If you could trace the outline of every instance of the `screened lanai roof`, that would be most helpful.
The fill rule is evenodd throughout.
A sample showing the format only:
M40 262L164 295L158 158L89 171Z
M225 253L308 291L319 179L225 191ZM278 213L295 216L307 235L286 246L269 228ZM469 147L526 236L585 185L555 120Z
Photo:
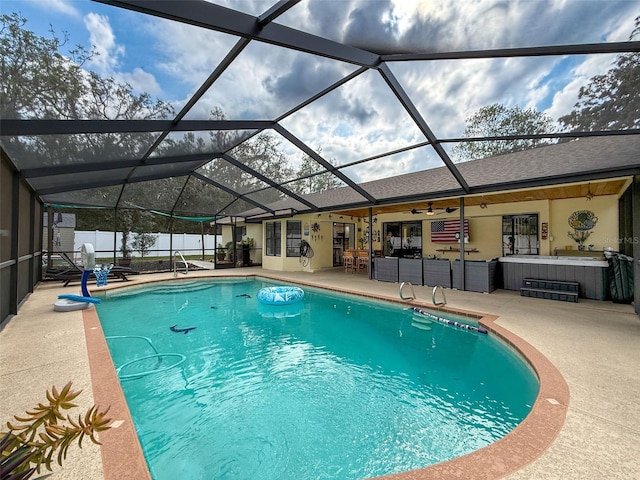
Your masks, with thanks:
M640 43L634 34L640 1L610 0L427 2L399 0L205 1L104 0L93 2L38 2L5 0L0 7L4 16L17 11L26 21L23 28L47 38L50 24L57 32L68 31L68 41L59 47L57 74L49 76L50 63L22 57L38 75L22 77L9 69L21 52L3 49L3 95L0 139L2 152L45 203L151 209L177 215L280 215L280 206L300 212L362 208L416 200L640 174L638 92L621 92L621 103L631 111L631 121L594 124L568 125L557 120L571 113L581 91L596 75L606 75L625 54L637 63ZM532 131L516 123L505 131L485 130L470 136L465 130L470 117L484 107L495 105L540 111L549 118L544 131ZM507 145L525 141L536 150L469 162L459 146L500 141ZM80 62L71 50L78 43L96 52ZM546 151L572 152L571 161L564 153L550 158Z

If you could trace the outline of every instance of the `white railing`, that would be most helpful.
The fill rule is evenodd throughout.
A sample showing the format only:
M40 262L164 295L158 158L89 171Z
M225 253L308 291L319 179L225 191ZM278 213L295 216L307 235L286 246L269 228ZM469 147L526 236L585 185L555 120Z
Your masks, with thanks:
M186 271L182 272L184 275L188 274L188 264L181 253L177 250L174 254L174 258L173 267L174 277L177 277L177 267L178 259L177 261L176 256L180 257L182 263L184 264L185 270Z
M402 300L415 300L416 298L415 292L413 286L410 282L403 282L400 284L399 291L399 295ZM406 298L403 294L403 290L405 286L409 287L411 292L411 296Z
M441 285L437 285L433 288L432 295L432 300L433 304L437 306L442 306L447 304L445 303L447 303L445 294L444 289ZM439 289L440 289L442 296L442 301L437 303L436 298L436 294L438 290Z

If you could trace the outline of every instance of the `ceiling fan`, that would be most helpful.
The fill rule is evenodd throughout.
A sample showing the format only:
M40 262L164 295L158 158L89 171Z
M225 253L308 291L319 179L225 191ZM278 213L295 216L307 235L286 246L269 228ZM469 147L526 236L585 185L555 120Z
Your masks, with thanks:
M414 209L416 208L411 209L409 213L414 214L419 214L424 213L429 216L440 214L449 213L455 212L459 207L447 207L443 209L434 209L431 201L427 205L428 208L425 210L420 210Z

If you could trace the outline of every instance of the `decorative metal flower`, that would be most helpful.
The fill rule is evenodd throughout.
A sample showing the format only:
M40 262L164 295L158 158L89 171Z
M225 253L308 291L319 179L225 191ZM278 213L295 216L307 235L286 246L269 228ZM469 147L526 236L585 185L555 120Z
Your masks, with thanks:
M320 231L320 227L319 223L315 222L314 222L311 227L312 231L314 232L318 232Z

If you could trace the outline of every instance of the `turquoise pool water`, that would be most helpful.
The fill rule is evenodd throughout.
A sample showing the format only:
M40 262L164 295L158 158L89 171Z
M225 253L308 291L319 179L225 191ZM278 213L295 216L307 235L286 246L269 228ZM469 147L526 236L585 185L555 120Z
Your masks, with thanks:
M492 337L438 323L415 323L414 312L397 305L305 288L304 302L284 307L261 306L255 298L259 289L274 283L257 279L241 280L210 279L171 282L113 291L96 307L153 479L238 479L242 480L361 479L420 468L468 453L489 444L509 433L529 413L539 386L533 373L514 353Z

